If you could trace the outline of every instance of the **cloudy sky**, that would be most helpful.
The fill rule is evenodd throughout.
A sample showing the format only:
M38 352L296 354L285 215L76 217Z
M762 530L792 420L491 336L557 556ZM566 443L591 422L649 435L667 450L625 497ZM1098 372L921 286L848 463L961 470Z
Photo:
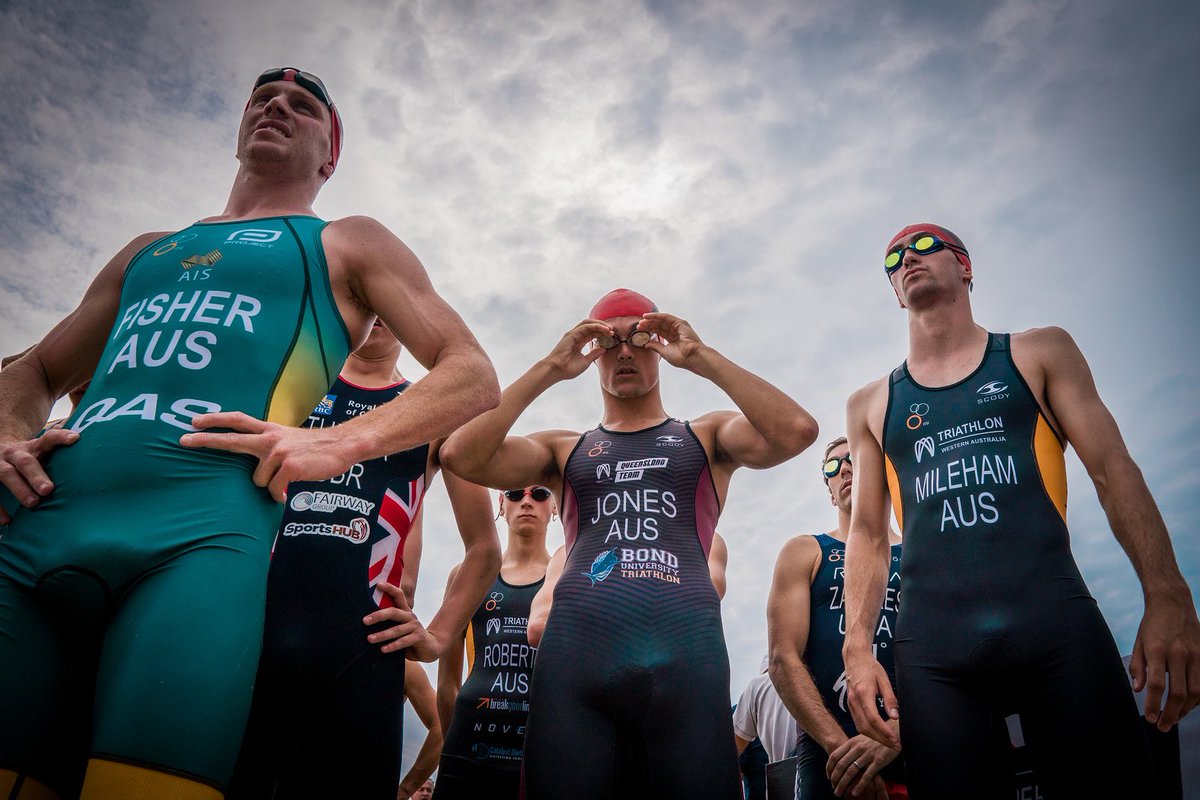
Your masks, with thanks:
M1195 301L1200 285L1192 243L1200 198L1198 4L1165 0L1002 0L998 2L541 2L231 2L79 2L16 0L0 5L0 101L0 353L24 349L74 306L99 266L138 232L180 228L223 209L233 173L236 123L254 77L266 67L295 63L324 77L346 120L346 154L316 208L327 219L363 213L383 221L421 257L440 292L461 312L492 357L504 386L518 377L609 288L629 285L689 320L707 343L794 395L822 424L821 443L842 432L847 394L905 358L906 323L880 271L881 250L895 230L913 221L938 221L963 236L976 264L975 317L993 331L1062 324L1079 342L1167 521L1189 585L1200 583L1200 379ZM732 549L724 617L736 695L754 673L766 646L764 608L774 557L787 537L834 525L814 449L773 471L736 475L720 526ZM1124 653L1131 649L1143 602L1134 572L1110 533L1087 476L1070 455L1073 549ZM447 571L462 554L439 482L430 499L418 613L433 615ZM518 431L595 425L601 408L591 373L547 393L520 419ZM684 419L731 402L694 375L663 369L667 411Z

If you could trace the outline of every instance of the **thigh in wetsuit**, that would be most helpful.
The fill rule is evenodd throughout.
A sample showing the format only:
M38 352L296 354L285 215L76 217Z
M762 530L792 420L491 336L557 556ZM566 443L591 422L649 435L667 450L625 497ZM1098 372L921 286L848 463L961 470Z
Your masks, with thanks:
M376 586L381 580L399 586L402 573L404 543L424 497L429 446L420 447L353 465L346 473L326 481L293 483L271 558L264 639L250 719L230 794L230 798L300 798L313 796L393 799L400 778L401 732L405 660L403 652L383 653L366 639L371 630L360 622L365 615L390 604L392 599ZM322 427L356 417L398 396L410 383L366 390L339 378L309 417L307 427Z
M893 506L904 533L903 600L896 635L896 661L902 737L913 798L1008 797L1006 763L995 733L1005 715L1018 712L1047 798L1148 797L1149 766L1136 709L1115 643L1074 562L1066 528L1066 483L1062 444L1012 360L1007 335L991 334L985 357L975 372L955 385L932 389L917 385L903 364L892 373L883 440Z
M468 625L465 641L469 674L459 692L449 729L446 733L434 796L435 800L473 800L484 797L499 800L516 800L519 795L521 766L529 704L530 680L538 650L528 644L527 629L531 603L545 579L523 586L510 585L499 576Z
M225 223L200 223L148 246L126 268L118 316L89 388L65 426L80 433L77 444L54 451L46 466L57 488L34 509L17 508L0 541L0 721L0 767L40 779L66 794L77 792L84 757L130 764L223 788L230 776L248 708L260 641L268 553L281 508L252 483L253 459L221 452L187 450L177 443L197 413L236 410L284 424L299 424L321 396L349 351L347 334L330 290L320 237L324 222L313 217L280 217Z
M563 517L568 553L534 671L525 755L526 798L536 800L647 797L662 800L741 797L730 710L728 658L722 631L719 602L708 572L707 555L720 509L705 452L687 423L671 419L651 428L629 434L598 428L583 435L566 463L563 490Z

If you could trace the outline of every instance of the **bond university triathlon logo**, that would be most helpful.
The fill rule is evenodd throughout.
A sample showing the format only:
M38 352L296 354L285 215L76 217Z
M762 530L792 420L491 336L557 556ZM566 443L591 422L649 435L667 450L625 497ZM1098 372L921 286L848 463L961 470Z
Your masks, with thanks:
M613 547L597 555L593 561L589 570L579 573L591 580L591 586L608 578L619 562L617 554L617 548Z

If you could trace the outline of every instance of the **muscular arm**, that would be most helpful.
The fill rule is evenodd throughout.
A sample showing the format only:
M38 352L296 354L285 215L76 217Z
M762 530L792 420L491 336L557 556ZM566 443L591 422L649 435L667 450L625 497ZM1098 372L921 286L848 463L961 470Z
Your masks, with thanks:
M778 558L767 603L767 629L770 658L768 671L777 692L794 719L828 753L847 740L847 736L827 708L803 659L807 646L811 608L811 585L821 550L813 536L803 535L789 540L784 546Z
M301 430L268 423L236 411L197 416L191 423L198 429L229 428L233 433L195 433L182 436L183 446L213 448L253 455L259 462L254 474L254 484L268 488L275 500L283 501L288 483L300 480L323 480L343 472L351 465L442 438L468 420L497 404L498 386L492 364L458 314L435 292L422 265L403 243L376 221L357 216L329 224L322 235L334 293L351 338L351 350L364 340L377 314L429 373L397 398L333 428Z
M527 630L527 635L530 645L537 647L544 633L552 607L554 589L564 569L566 554L566 547L560 547L553 554L547 566L545 581L532 601L530 615Z
M559 485L559 467L554 443L564 437L572 438L576 435L565 431L550 431L527 437L507 435L523 411L539 396L556 383L579 376L603 352L598 347L586 354L582 353L583 346L598 334L610 332L611 327L594 320L584 320L564 335L547 357L539 361L502 393L499 406L464 425L450 437L443 448L442 458L448 469L465 478L480 484L502 489L539 483L553 488Z
M665 338L667 342L651 341L645 347L660 353L672 366L687 369L717 385L729 396L741 413L718 412L698 418L697 425L702 427L710 425L715 427L714 454L717 459L732 465L762 469L777 465L795 456L813 443L819 430L815 419L790 397L765 380L733 362L701 341L687 322L668 314L655 312L644 315L637 327Z
M457 526L464 545L465 556L455 573L453 581L448 587L442 605L426 628L439 643L439 653L453 647L499 572L501 563L501 552L489 495L485 488L467 482L446 472L444 478Z
M1130 455L1115 420L1099 396L1090 368L1081 352L1067 332L1057 327L1033 330L1013 337L1013 358L1023 375L1031 376L1031 388L1043 381L1045 400L1067 440L1071 443L1091 478L1114 535L1130 559L1143 589L1145 612L1137 634L1130 668L1136 690L1148 687L1144 712L1149 721L1166 731L1200 702L1200 628L1191 592L1180 571L1164 521L1139 468ZM1170 675L1165 705L1161 703Z
M449 733L455 705L462 683L464 637L466 632L465 627L438 660L437 709L443 732ZM446 594L448 598L459 569L457 564L450 572L447 581Z
M404 683L405 694L421 721L427 727L427 734L412 766L400 784L400 796L411 797L437 767L444 738L444 731L440 724L435 694L423 667L415 664L406 665Z
M847 539L845 577L845 609L846 631L843 654L848 690L848 705L858 731L894 748L900 747L894 730L884 723L877 712L876 697L882 698L890 718L898 720L898 705L886 673L873 655L873 640L887 584L887 566L889 562L888 519L889 508L884 457L880 443L885 397L883 382L875 382L852 395L847 406L847 432L854 471L851 521Z
M164 233L147 233L132 240L103 267L86 291L79 305L38 343L0 372L0 480L24 506L33 506L53 489L53 483L41 467L41 462L55 446L75 442L79 435L63 430L51 431L38 440L30 441L44 426L55 400L90 378L99 360L118 312L124 271L135 254ZM0 525L8 522L8 514L0 508Z
M407 599L409 605L415 607L415 594L419 577L420 564L423 551L423 529L424 507L422 504L404 542L403 555L403 561L404 567L400 587Z

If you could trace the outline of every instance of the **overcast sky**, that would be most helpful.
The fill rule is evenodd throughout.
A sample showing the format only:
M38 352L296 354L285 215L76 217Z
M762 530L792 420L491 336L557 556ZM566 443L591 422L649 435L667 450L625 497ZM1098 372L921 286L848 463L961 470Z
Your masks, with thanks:
M322 75L346 120L345 156L315 208L326 219L361 213L380 219L420 256L439 291L461 312L494 360L503 386L515 380L610 288L629 285L690 321L704 341L793 395L821 424L819 444L783 467L735 475L719 528L730 544L729 590L723 608L736 696L756 671L766 646L764 606L775 556L788 536L830 528L836 520L819 475L820 444L843 432L845 397L904 360L907 324L880 270L881 249L908 222L939 221L966 240L976 269L975 319L993 331L1061 324L1080 345L1164 514L1189 585L1200 580L1200 378L1196 313L1200 269L1193 249L1200 184L1200 59L1196 46L1200 8L1195 2L1094 0L963 2L454 2L77 2L17 0L0 5L0 321L0 353L31 345L74 305L101 264L138 232L180 228L223 209L236 164L233 153L239 115L255 76L268 66L297 65ZM1071 454L1069 519L1077 559L1124 653L1131 649L1143 605L1137 579L1109 530L1086 473ZM432 617L448 570L462 555L439 480L429 500L418 613ZM596 425L602 407L591 372L544 395L519 421L517 432ZM685 419L731 402L706 382L664 366L663 395L669 413Z

